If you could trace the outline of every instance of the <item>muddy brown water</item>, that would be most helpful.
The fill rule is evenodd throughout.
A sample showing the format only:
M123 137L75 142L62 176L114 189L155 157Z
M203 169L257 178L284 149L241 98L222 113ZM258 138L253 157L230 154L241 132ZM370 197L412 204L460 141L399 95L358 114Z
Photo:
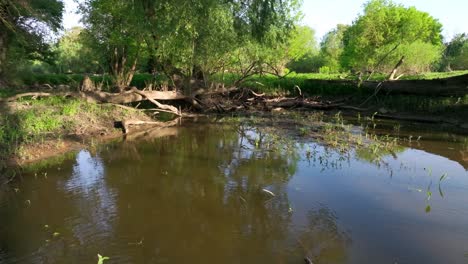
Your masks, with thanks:
M276 151L256 140L260 135L254 124L240 130L238 124L205 122L185 123L179 127L165 128L138 138L110 144L91 151L83 150L67 157L58 163L32 168L13 183L11 187L0 195L0 263L98 263L97 253L110 258L103 263L303 263L305 256L317 263L468 263L468 172L467 137L444 132L431 133L402 126L400 134L426 135L417 142L406 142L401 150L376 161L356 151L342 153L312 140L295 137L283 142L281 137L274 142Z

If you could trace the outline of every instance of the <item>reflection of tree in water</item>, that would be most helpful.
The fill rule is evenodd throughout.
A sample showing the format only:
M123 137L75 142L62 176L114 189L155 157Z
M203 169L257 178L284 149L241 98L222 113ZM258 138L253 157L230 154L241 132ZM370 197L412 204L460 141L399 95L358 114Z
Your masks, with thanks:
M293 227L291 208L286 185L296 171L299 154L291 144L271 133L246 127L241 134L238 126L217 125L182 128L176 133L166 133L167 137L111 145L98 155L82 152L78 154L74 164L54 173L69 175L68 179L60 176L58 181L43 181L49 188L41 188L42 199L33 201L33 206L28 211L44 209L51 205L48 216L40 222L51 225L48 231L49 244L41 241L42 247L31 257L46 263L70 262L75 263L93 262L97 253L104 253L114 261L125 263L155 263L159 261L179 263L301 263L306 252L298 249L298 236L317 233L316 228L332 234L335 230L318 220L304 231L296 234ZM300 238L309 249L321 244L319 240L313 240L314 244L309 246L308 237ZM326 252L329 247L334 248L336 244L326 244L320 253ZM58 237L51 236L54 231L61 232ZM263 189L273 192L274 196L267 193ZM28 222L25 226L35 226Z
M9 227L6 233L2 232L0 235L4 240L7 250L5 256L8 262L16 263L18 259L23 263L95 263L97 250L107 245L114 230L113 221L117 212L113 191L109 189L105 181L104 169L102 161L99 156L92 156L88 151L82 151L76 155L76 159L62 163L59 170L56 166L45 168L29 176L35 180L27 181L19 187L21 192L17 192L18 208L25 208L16 215L9 210L8 219L2 217L2 225ZM25 204L24 199L28 199L29 203ZM0 244L0 249L4 246Z
M337 223L337 218L331 210L325 207L322 207L314 211L310 211L307 216L308 223L301 232L298 239L298 242L307 255L311 259L316 263L346 263L347 259L347 248L351 242L351 238L347 232L341 230Z
M114 195L111 190L107 187L104 178L104 169L102 159L98 156L92 157L90 153L86 151L80 151L76 158L76 163L73 168L72 176L65 184L64 188L71 194L80 199L73 199L77 203L75 208L77 217L86 217L86 221L81 220L78 224L73 226L73 232L83 245L90 234L94 236L103 236L101 239L105 238L112 230L112 225L111 221L116 213Z
M130 147L116 144L103 156L112 155L112 163L106 164L108 185L117 190L116 201L119 218L114 231L116 235L128 242L144 241L143 246L138 249L123 247L121 252L132 255L132 262L139 263L160 261L200 263L215 262L227 263L270 262L278 263L279 258L285 260L294 256L300 260L305 256L291 255L297 245L291 242L291 213L286 187L287 182L295 174L299 155L295 150L271 134L247 128L241 134L236 126L225 125L207 126L199 125L188 128L181 128L176 139L167 137L135 143L139 158L135 159L123 152ZM262 190L267 189L274 193L274 197ZM245 134L249 135L251 143L245 138Z

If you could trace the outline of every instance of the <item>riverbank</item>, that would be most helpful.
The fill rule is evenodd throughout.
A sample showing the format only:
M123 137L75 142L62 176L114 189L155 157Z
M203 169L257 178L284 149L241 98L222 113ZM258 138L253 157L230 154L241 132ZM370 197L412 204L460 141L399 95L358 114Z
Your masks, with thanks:
M74 149L78 149L101 143L113 138L122 136L122 128L116 128L116 122L135 119L150 122L155 121L147 115L140 111L109 104L95 104L72 98L66 98L59 96L52 96L38 99L33 97L24 98L11 102L0 102L0 157L0 168L8 166L21 165L64 153Z
M167 122L161 122L146 126L139 126L128 134L124 134L122 128L116 128L116 123L122 120L141 120L151 122L157 122L142 111L122 108L114 105L101 105L89 103L74 99L66 99L59 97L48 97L39 99L22 99L18 101L2 105L2 114L0 119L1 135L1 167L22 166L55 156L59 156L71 151L91 148L116 139L126 137L131 138L140 135L147 136L161 127L176 125L179 121ZM346 123L364 127L374 126L386 119L384 114L368 112L357 112L350 110L336 110L326 111L326 109L313 111L295 108L290 110L274 108L269 111L262 111L258 109L251 108L229 113L211 113L212 116L223 116L233 120L238 120L243 117L253 117L252 122L256 124L262 123L269 124L273 127L282 127L290 129L289 135L313 138L331 146L349 147L356 144L362 144L362 138L351 137ZM468 130L459 127L457 123L443 122L441 118L437 124L436 117L401 115L403 122L422 120L426 117L426 127L436 123L438 130L452 130L462 134ZM406 135L402 140L409 140ZM274 125L270 124L273 119Z
M144 103L116 104L90 102L71 93L72 89L69 85L57 84L53 86L44 84L37 85L13 90L4 89L0 91L0 145L1 149L0 168L13 165L21 165L77 149L81 149L119 137L128 132L128 127L122 129L122 122L133 123L140 125L147 123L154 127L171 125L154 119L155 111L145 112L154 105ZM424 123L455 130L463 134L468 130L468 96L443 96L401 95L376 95L349 88L348 92L338 93L344 86L339 89L332 85L321 87L322 95L310 95L310 89L300 88L294 76L286 78L275 78L279 82L291 82L286 85L275 87L271 82L268 88L252 85L252 88L219 89L206 91L197 95L198 109L185 99L175 98L171 104L182 108L184 113L202 113L214 115L252 115L297 112L315 113L324 111L333 116L338 113L347 116L357 116L369 119L390 119L407 122ZM34 91L32 96L3 100L16 94ZM160 120L171 120L172 116L159 113ZM138 129L145 130L148 126L139 127Z

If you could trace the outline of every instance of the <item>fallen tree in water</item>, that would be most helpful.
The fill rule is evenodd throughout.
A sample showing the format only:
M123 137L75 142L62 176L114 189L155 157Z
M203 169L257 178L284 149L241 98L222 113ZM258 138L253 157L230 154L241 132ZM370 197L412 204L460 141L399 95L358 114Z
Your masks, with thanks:
M387 111L380 111L385 105L375 105L371 108L364 108L371 99L376 97L378 93L394 94L409 93L421 95L426 95L425 91L431 95L438 95L466 93L468 86L468 74L455 77L431 80L395 81L374 82L364 81L361 85L362 89L372 91L373 95L366 100L362 99L352 100L354 104L350 104L350 97L333 101L328 101L318 97L306 97L300 88L296 86L298 96L287 97L283 96L271 96L261 93L257 93L250 89L235 87L212 89L199 89L193 92L190 96L182 94L176 91L154 91L150 89L139 90L134 87L126 87L124 91L116 93L102 91L89 80L85 79L77 91L50 92L54 90L22 93L2 100L8 102L17 100L23 97L45 97L54 95L77 98L99 104L111 104L121 107L134 109L130 104L148 101L156 106L152 111L172 113L176 116L183 116L181 112L182 106L187 112L221 113L259 111L279 111L291 109L300 110L348 110L362 112L378 112L386 116L381 118L390 118L395 115L388 115ZM347 80L307 80L313 83L320 83L327 86L338 85L359 85L355 82ZM147 111L148 109L138 109L137 111ZM424 85L430 82L432 86ZM427 120L421 118L421 123ZM145 120L141 124L149 122ZM134 125L140 124L136 121Z

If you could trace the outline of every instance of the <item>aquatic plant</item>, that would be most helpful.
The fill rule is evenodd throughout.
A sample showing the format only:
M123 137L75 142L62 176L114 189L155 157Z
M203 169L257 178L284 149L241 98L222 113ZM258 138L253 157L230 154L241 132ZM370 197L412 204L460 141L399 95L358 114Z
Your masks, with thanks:
M104 264L104 262L105 260L109 260L111 258L107 257L104 257L99 254L97 255L98 257L98 263L96 264Z

